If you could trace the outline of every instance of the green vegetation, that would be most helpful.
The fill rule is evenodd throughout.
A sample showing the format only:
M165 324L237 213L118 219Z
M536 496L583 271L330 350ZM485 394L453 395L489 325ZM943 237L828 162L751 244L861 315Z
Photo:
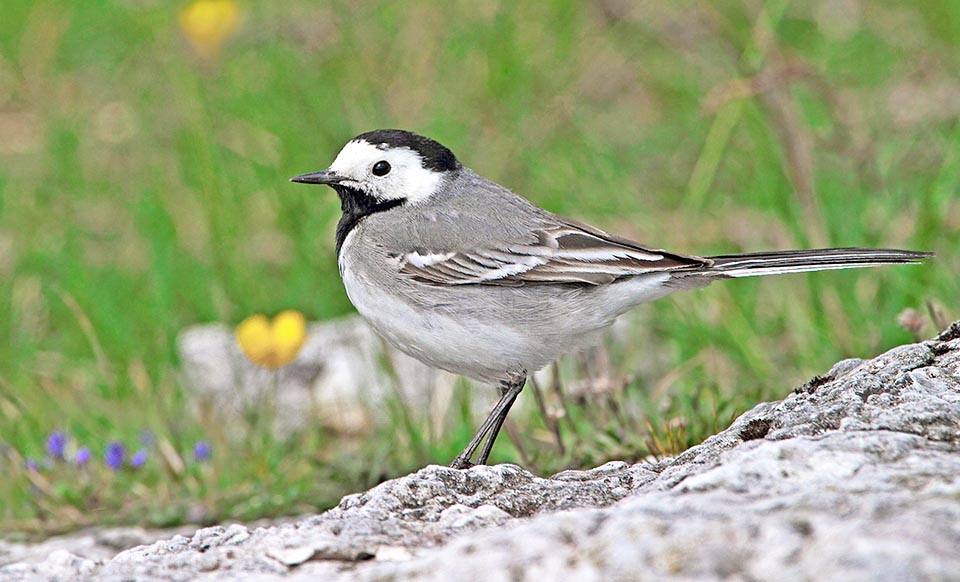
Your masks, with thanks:
M450 460L470 436L469 398L494 398L464 391L440 431L398 402L383 402L397 422L368 437L348 439L319 428L280 442L261 429L237 444L226 437L227 429L189 415L176 355L176 334L191 323L221 321L233 325L252 313L297 309L316 320L351 313L337 273L332 231L340 209L333 193L287 183L291 175L324 168L349 137L377 127L400 127L426 133L452 148L466 164L547 208L671 250L702 254L812 246L884 246L934 250L940 255L928 265L732 281L639 309L646 331L610 347L604 375L595 364L566 360L563 386L542 386L547 413L512 416L508 429L521 450L502 437L491 461L521 461L542 474L565 468L675 452L708 436L761 399L777 398L842 357L866 357L913 338L895 320L906 307L957 316L960 258L960 3L947 0L818 2L471 2L241 3L242 24L224 46L201 57L183 37L178 9L165 2L6 0L0 22L0 473L0 532L49 532L96 522L170 523L279 515L327 508L342 495L425 464ZM62 461L43 467L48 436L58 430L72 435L67 447L88 446L93 456L84 469ZM104 450L114 440L149 454L141 469L104 468ZM605 377L606 388L571 392L575 383ZM194 461L193 449L200 440L212 444L210 459Z

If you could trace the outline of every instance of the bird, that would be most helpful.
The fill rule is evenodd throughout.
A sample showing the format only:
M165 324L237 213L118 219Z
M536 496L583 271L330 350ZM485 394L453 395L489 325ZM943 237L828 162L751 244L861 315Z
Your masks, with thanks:
M755 252L706 256L680 254L641 244L581 222L554 214L463 165L450 149L430 138L406 130L380 129L361 134L346 143L327 169L292 177L292 182L330 186L338 195L342 211L335 233L338 268L349 300L374 330L398 350L430 366L500 387L500 398L462 452L449 465L460 470L485 463L507 415L528 377L559 357L597 343L601 332L628 310L680 290L700 288L720 279L921 262L933 253L881 248L836 248Z

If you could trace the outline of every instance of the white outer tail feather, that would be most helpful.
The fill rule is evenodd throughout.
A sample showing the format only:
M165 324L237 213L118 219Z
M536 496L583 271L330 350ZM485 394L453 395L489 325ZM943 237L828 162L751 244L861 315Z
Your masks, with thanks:
M845 248L836 248L738 254L707 257L715 263L699 274L733 278L839 269L859 268L890 264L916 264L927 258L932 257L933 253L891 249Z
M713 271L723 276L733 278L760 276L830 270L873 267L884 263L876 263L874 264L862 264L819 266L806 266L784 267L750 268L736 269L728 271Z

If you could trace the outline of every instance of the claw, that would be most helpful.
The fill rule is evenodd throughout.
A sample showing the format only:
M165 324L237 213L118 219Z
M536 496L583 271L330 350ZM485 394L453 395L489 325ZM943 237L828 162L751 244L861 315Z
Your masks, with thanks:
M470 460L459 456L450 463L449 467L454 469L463 470L468 469L475 466Z

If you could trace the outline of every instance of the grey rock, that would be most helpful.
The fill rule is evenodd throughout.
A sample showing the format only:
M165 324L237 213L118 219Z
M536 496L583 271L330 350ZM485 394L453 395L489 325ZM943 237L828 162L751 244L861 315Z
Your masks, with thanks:
M54 579L151 580L446 580L495 582L501 580L960 580L960 326L959 322L935 340L897 348L871 360L846 360L781 401L761 404L738 418L731 427L676 457L652 463L610 463L589 471L566 471L545 480L511 464L460 471L434 466L345 498L331 511L282 525L251 529L239 525L209 528L125 551L111 559L92 561L61 552L40 563L18 563L0 567L0 578L35 576Z
M187 328L178 336L178 350L182 365L183 384L190 397L192 409L202 418L213 417L221 425L230 429L236 438L243 438L245 411L266 407L274 408L272 431L279 439L316 423L340 433L353 434L368 432L376 425L387 421L387 407L369 405L390 398L401 398L414 413L432 421L430 426L442 426L453 405L453 392L458 382L470 382L446 372L433 369L390 347L358 315L333 321L308 325L306 342L294 362L275 372L255 365L244 357L234 337L234 330L222 324L202 324ZM475 416L480 420L486 416L499 394L492 386L476 383L478 397L473 399ZM624 338L648 327L636 324L636 316L621 318L607 333L607 339ZM537 374L539 382L547 383L553 370L547 369ZM588 389L593 383L570 381L572 388ZM631 362L633 374L638 372L639 362Z
M55 536L38 543L17 542L0 539L0 566L13 563L39 563L58 552L66 552L93 561L100 561L110 559L122 550L146 544L178 534L191 533L197 528L188 526L176 527L178 528L148 530L140 527L90 528L64 535Z
M196 325L184 330L178 338L178 350L182 363L183 384L190 395L193 408L200 414L213 414L228 427L240 428L247 409L271 406L275 409L273 432L281 438L316 421L343 434L367 431L376 423L386 420L378 409L367 405L397 394L404 398L416 409L428 410L432 406L431 396L436 394L435 400L453 389L457 377L430 368L386 345L363 320L355 316L331 322L311 324L303 347L294 362L276 372L256 366L244 357L234 337L233 329L221 324Z

